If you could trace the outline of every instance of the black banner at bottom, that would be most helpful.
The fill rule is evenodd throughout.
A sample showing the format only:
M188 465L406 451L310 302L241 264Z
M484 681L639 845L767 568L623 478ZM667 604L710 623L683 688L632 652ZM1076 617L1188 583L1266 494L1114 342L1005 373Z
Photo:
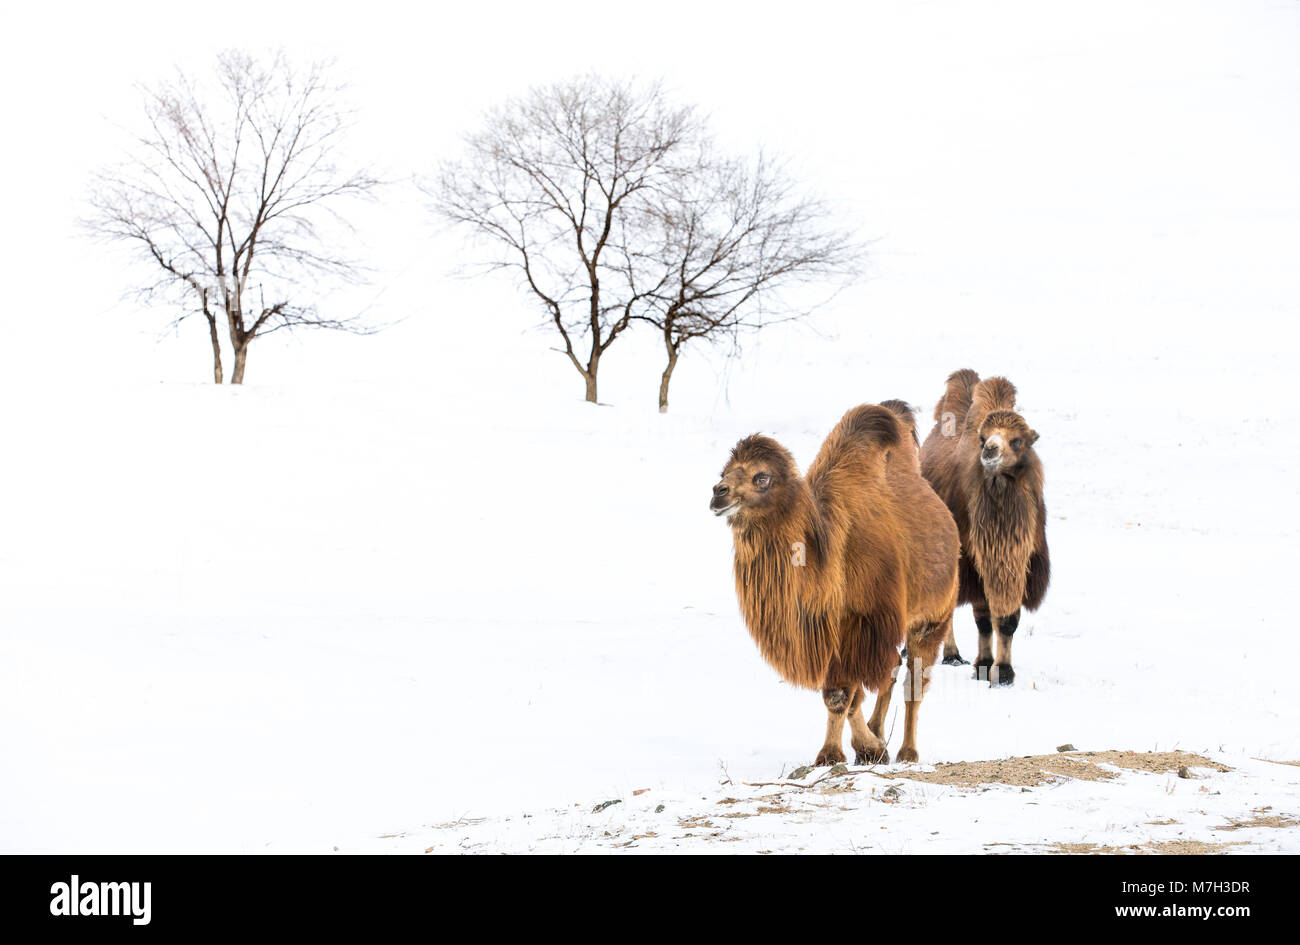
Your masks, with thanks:
M435 931L452 917L500 929L515 919L537 931L575 922L592 931L627 925L679 925L689 912L692 932L712 924L700 914L714 913L719 929L734 921L735 910L752 911L755 898L785 917L777 928L794 933L817 915L807 884L828 882L830 868L844 884L843 923L851 929L864 906L871 912L873 929L944 920L974 931L1042 922L1073 930L1139 925L1148 930L1167 925L1181 933L1198 926L1222 935L1245 930L1260 919L1281 921L1292 913L1283 899L1289 860L1278 857L1127 857L1053 856L977 858L889 856L864 863L757 858L720 864L679 863L663 874L651 859L589 874L590 863L580 859L545 866L516 858L509 862L382 856L76 856L6 856L7 878L0 889L3 925L35 932L137 937L173 933L266 930L333 933L352 925L372 931Z

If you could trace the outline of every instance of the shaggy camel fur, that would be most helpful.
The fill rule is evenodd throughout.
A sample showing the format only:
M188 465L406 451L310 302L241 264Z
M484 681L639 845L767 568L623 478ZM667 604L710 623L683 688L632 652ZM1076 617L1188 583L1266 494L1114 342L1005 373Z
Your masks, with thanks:
M914 417L906 404L893 401L851 409L830 433L803 479L790 453L770 438L755 434L738 442L713 492L711 510L727 519L734 537L734 575L742 615L764 658L791 684L821 690L828 715L826 737L815 764L843 762L842 733L847 719L857 764L889 761L883 728L900 659L898 649L905 639L910 657L905 690L905 731L899 761L917 761L917 717L932 665L949 630L958 592L957 563L960 542L952 518L920 473ZM878 692L870 722L863 720L864 688Z

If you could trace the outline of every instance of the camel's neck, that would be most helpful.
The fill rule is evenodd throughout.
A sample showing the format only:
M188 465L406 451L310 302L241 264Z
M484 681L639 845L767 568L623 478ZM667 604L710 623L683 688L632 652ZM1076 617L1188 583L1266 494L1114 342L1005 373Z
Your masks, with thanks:
M833 598L839 583L825 579L827 552L824 525L808 487L802 480L786 509L735 531L735 577L737 592L745 622L766 660L792 683L813 687L819 686L835 646L837 613Z
M996 523L995 534L1000 535L1000 541L1007 547L1027 545L1037 526L1038 505L1035 490L1035 470L1028 467L1018 470L1014 476L1003 475L985 476L976 461L968 494L968 506L969 520L973 523Z
M783 574L793 567L820 566L826 555L826 527L821 513L806 482L800 479L796 484L792 498L785 509L766 516L760 521L745 524L735 532L735 543L738 565L742 558L769 562L769 566Z

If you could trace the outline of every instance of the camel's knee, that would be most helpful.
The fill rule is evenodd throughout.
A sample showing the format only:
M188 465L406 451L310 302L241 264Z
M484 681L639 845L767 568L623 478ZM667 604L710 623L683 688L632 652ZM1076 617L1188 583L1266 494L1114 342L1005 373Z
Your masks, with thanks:
M1007 616L998 618L997 627L999 634L1007 636L1014 634L1018 626L1021 611L1018 609Z
M850 702L850 693L847 688L839 687L827 687L822 690L823 699L828 711L835 714L843 714L848 710Z

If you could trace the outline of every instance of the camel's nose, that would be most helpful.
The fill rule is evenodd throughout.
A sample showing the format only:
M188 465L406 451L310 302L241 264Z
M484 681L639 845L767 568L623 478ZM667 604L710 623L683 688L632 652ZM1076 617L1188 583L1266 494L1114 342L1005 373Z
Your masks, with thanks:
M720 514L731 506L732 503L728 497L729 487L723 483L719 483L713 487L713 495L710 504L711 510L716 514Z

